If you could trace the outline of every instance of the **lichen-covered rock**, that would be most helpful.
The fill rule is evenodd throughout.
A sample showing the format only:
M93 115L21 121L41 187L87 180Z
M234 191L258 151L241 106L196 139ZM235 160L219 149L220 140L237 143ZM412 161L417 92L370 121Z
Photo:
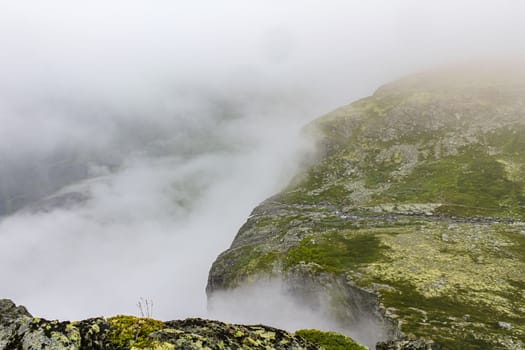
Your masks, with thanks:
M77 322L50 321L33 317L21 306L17 307L11 300L0 300L0 350L120 350L135 349L170 350L178 349L191 350L263 349L268 350L318 350L323 349L319 344L307 340L300 336L278 329L261 325L245 326L201 319L190 319L164 322L147 318L139 318L131 316L117 316L109 318L94 318Z
M65 350L72 350L85 349L89 350L104 349L117 349L108 342L108 336L110 328L110 324L104 318L95 318L77 322L70 322L50 321L39 318L32 317L23 306L16 306L12 301L5 299L0 299L0 350L38 350L42 349Z
M6 299L0 299L0 324L8 323L20 318L25 317L33 317L27 310L24 306L18 306L10 300Z
M300 286L302 282L296 271L307 271L317 285L334 289L337 318L349 328L359 312L356 302L357 289L367 293L366 303L373 318L387 327L395 326L406 335L433 339L445 349L524 349L525 342L525 72L497 67L489 71L463 68L455 70L439 71L413 76L382 87L374 95L332 112L308 126L308 131L319 135L320 159L309 169L297 177L287 189L258 206L240 230L229 249L219 256L210 270L207 291L211 298L215 290L227 290L262 276L277 276ZM387 331L385 340L403 337L400 332ZM336 280L341 283L324 283Z
M176 349L292 349L296 350L305 349L309 350L320 349L319 345L309 342L302 338L282 330L260 325L254 326L233 325L216 321L212 321L200 319L188 319L180 321L171 321L165 323L165 328L152 334L152 338L163 343L173 344Z
M18 341L18 336L17 332L18 328L29 322L32 316L28 312L23 306L17 306L10 300L4 299L0 299L0 349L9 349L9 345L14 341Z
M367 348L357 343L352 339L344 335L338 333L322 331L314 329L297 330L296 334L304 338L320 345L326 350L367 350Z
M398 341L393 341L379 342L376 347L376 350L439 350L440 346L432 341L420 340L396 340Z

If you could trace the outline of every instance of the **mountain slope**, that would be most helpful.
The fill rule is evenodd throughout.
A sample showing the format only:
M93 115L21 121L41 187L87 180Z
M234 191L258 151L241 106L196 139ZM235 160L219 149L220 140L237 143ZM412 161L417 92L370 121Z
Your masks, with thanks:
M365 319L371 319L385 330L381 338L397 338L403 334L432 338L446 349L522 349L525 343L525 75L522 69L480 66L441 70L412 76L382 87L371 96L341 108L319 119L306 129L319 137L321 154L313 166L295 179L289 187L256 208L227 251L219 256L211 269L207 289L211 305L215 291L234 288L258 279L282 277L302 299L312 284L332 296L330 311L348 329Z

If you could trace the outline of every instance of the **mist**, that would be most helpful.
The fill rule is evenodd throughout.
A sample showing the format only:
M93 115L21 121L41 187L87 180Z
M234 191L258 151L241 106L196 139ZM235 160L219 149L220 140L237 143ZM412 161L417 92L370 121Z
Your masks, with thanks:
M372 94L380 84L433 67L482 59L516 59L525 55L525 3L518 1L296 1L284 2L140 1L5 1L0 14L0 296L25 305L35 315L52 319L78 319L102 315L137 314L137 303L141 297L154 301L153 316L164 320L207 315L205 289L208 271L215 257L228 247L239 228L256 204L283 188L300 168L313 143L301 136L301 128L315 118L353 100ZM234 318L238 322L265 322L294 330L297 320L257 312ZM332 328L332 323L314 315L310 327ZM230 317L217 311L214 318Z
M306 284L298 288L287 281L278 277L260 277L247 282L233 290L213 292L208 301L208 317L214 318L233 323L264 324L279 328L292 330L307 329L318 329L326 331L333 331L346 334L372 349L378 341L388 339L388 332L383 321L362 310L351 310L346 319L342 314L334 302L334 292Z

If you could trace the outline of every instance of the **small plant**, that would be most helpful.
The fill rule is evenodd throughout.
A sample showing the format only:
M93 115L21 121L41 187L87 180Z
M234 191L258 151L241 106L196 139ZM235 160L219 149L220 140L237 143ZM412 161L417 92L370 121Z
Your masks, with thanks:
M137 301L137 306L139 310L140 316L140 317L145 318L152 318L153 316L153 301L150 299L145 299L141 296L138 302Z

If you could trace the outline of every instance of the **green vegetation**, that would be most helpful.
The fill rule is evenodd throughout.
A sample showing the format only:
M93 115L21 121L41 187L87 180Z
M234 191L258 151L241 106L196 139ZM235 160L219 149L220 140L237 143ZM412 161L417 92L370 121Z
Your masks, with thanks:
M525 125L515 124L513 125L493 130L484 135L484 142L487 144L496 146L502 150L503 154L511 158L525 160ZM525 175L523 172L525 169L522 169L521 176Z
M440 344L446 349L459 350L493 349L493 343L483 337L487 330L491 332L497 331L497 323L502 320L519 324L525 322L525 317L510 318L505 314L499 312L489 305L485 305L481 303L471 303L458 299L451 295L447 296L426 297L417 291L416 287L408 281L401 281L397 282L389 282L389 285L395 288L382 292L382 301L388 305L395 305L397 314L403 319L403 332L410 334L417 334L417 336L431 338ZM456 323L462 325L465 329L459 333L453 328L449 327ZM483 329L483 324L489 325L489 329ZM476 330L482 335L476 336Z
M525 264L525 233L509 232L503 232L502 234L510 240L513 244L506 249L511 254L508 254L509 257L513 257L518 259Z
M314 329L306 329L304 330L298 330L295 334L313 343L318 344L322 346L327 350L367 350L367 348L359 344L349 337L338 333L332 332L327 332Z
M396 200L400 202L425 202L444 203L437 211L444 215L473 217L478 216L520 218L524 217L525 198L522 184L507 179L507 175L503 164L494 156L490 155L479 145L462 148L459 155L421 163L401 182L392 186L385 194L383 198L389 196L390 201Z
M160 330L164 328L163 322L157 320L146 318L139 318L132 316L119 315L108 319L110 326L109 341L113 344L119 347L126 348L134 347L137 348L144 348L151 347L155 341L149 337L150 333Z
M329 180L343 176L345 169L344 163L337 161L340 158L333 156L331 161L323 162L309 170L306 174L302 176L298 185L292 186L285 191L278 199L284 203L303 204L338 204L344 202L350 192L342 184L334 183Z
M224 259L231 261L234 270L238 276L248 276L253 274L266 273L271 273L273 269L275 261L276 261L280 253L272 251L268 252L263 251L260 247L253 245L239 248L237 250L229 252Z
M373 235L345 235L337 231L333 231L320 235L311 235L302 240L298 245L291 248L288 252L285 258L285 268L289 268L302 262L312 262L321 266L325 271L334 272L344 272L355 268L363 264L370 263L383 258L382 252L384 248L381 245L380 239Z
M287 215L271 216L266 216L258 217L254 225L259 229L268 226L272 229L280 230L281 232L285 232L291 225L293 221L308 219L308 216L299 214L291 214Z

